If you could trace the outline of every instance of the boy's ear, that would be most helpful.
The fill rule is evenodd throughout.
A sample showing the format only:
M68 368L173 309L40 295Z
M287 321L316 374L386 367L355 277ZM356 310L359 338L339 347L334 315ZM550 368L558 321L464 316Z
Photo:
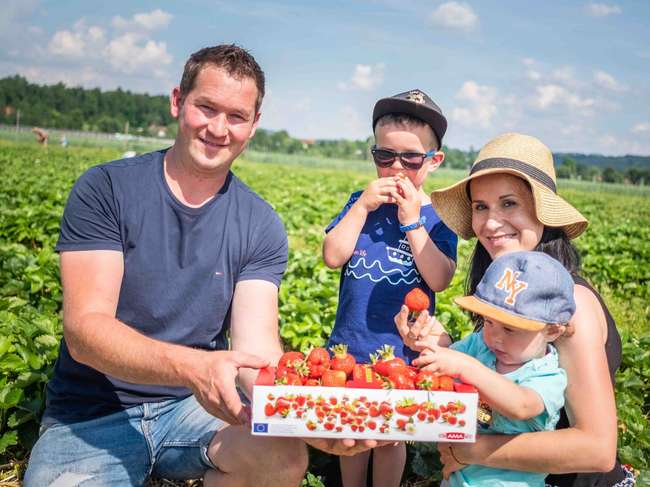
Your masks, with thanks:
M432 157L432 159L429 165L429 172L433 172L434 171L443 163L445 156L444 152L440 151L437 151Z
M563 335L565 331L566 327L565 325L557 324L548 324L544 329L544 333L546 341L551 342Z

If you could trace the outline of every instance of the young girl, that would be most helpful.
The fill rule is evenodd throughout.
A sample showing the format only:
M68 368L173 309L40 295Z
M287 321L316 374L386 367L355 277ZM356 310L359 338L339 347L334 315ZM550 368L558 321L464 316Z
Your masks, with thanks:
M557 351L550 343L567 331L567 325L575 310L572 278L561 264L547 255L539 252L513 252L497 258L488 268L474 295L457 298L456 304L484 317L482 329L451 345L449 349L437 347L424 350L414 364L437 373L460 376L462 381L473 384L479 391L487 420L479 424L479 434L499 433L510 434L554 429L564 403L564 392L567 384L565 371L559 367ZM510 485L544 486L546 474L493 468L477 465L469 465L452 474L448 481L453 487L475 485Z

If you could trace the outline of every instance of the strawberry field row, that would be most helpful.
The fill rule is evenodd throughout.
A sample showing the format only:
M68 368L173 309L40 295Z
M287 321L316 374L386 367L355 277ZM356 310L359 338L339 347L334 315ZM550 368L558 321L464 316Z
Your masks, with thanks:
M59 221L68 192L78 175L87 167L120 156L115 150L44 148L31 145L0 142L0 334L0 450L5 457L20 458L29 448L35 437L38 417L43 407L43 388L52 368L61 334L61 291L58 274L58 259L53 250L58 234ZM625 340L623 366L618 376L617 395L620 429L620 450L622 459L646 471L650 456L650 436L648 424L650 408L650 333L645 331L649 316L650 288L650 216L647 211L647 197L611 194L596 194L572 188L563 194L591 220L591 228L577 243L584 257L585 274L598 287L605 290ZM276 208L287 228L290 242L289 266L280 290L280 312L281 334L288 348L304 350L311 346L322 345L331 331L336 310L339 274L325 267L320 256L323 229L338 212L352 191L363 188L372 176L371 172L305 167L272 163L253 163L241 160L236 163L235 172ZM456 338L471 329L467 317L451 301L452 297L462 294L467 261L473 242L462 242L459 251L459 269L450 287L438 296L437 315ZM436 475L435 451L430 446L423 444L409 448L411 478ZM429 189L452 183L451 179L440 179L434 175L429 182ZM316 458L316 468L325 460Z

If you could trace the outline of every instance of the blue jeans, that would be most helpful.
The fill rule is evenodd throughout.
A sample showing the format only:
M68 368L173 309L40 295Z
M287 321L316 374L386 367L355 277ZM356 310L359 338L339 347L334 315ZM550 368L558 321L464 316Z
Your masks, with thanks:
M72 424L55 424L42 428L41 434L31 453L29 464L23 483L23 487L118 486L141 486L150 475L179 480L201 478L208 469L214 467L207 455L207 448L214 434L227 424L208 413L191 396L184 399L176 399L140 405L99 418Z

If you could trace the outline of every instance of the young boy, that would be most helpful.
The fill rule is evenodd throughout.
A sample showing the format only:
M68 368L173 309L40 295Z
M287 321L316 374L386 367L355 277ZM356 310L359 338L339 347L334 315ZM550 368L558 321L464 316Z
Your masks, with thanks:
M494 433L513 434L554 429L564 403L564 392L567 383L565 371L559 367L557 350L550 343L563 334L570 335L567 325L575 310L574 283L568 271L557 261L544 253L527 251L508 253L494 260L485 273L474 295L456 298L457 304L483 317L482 329L451 345L450 349L433 346L425 350L413 364L441 374L459 375L462 381L472 384L478 389L482 400L487 404L487 417L485 423L479 422L479 434ZM544 486L546 474L492 468L479 465L469 465L451 475L448 482L454 487L482 485L519 486Z
M329 268L342 267L338 309L330 344L348 344L348 350L358 361L367 362L369 355L386 344L394 346L396 355L409 360L417 355L404 346L393 322L393 316L399 311L407 292L417 286L430 296L430 313L434 307L434 293L447 288L455 270L457 237L439 218L431 206L431 200L422 188L428 173L438 168L445 158L440 150L447 123L438 106L421 90L414 90L377 101L373 113L373 126L376 144L371 149L379 178L371 181L365 190L353 193L342 211L326 229L327 234L323 246L324 261ZM401 444L374 449L373 474L375 485L399 486L406 457L405 445ZM365 486L369 452L352 457L340 457L344 487Z

